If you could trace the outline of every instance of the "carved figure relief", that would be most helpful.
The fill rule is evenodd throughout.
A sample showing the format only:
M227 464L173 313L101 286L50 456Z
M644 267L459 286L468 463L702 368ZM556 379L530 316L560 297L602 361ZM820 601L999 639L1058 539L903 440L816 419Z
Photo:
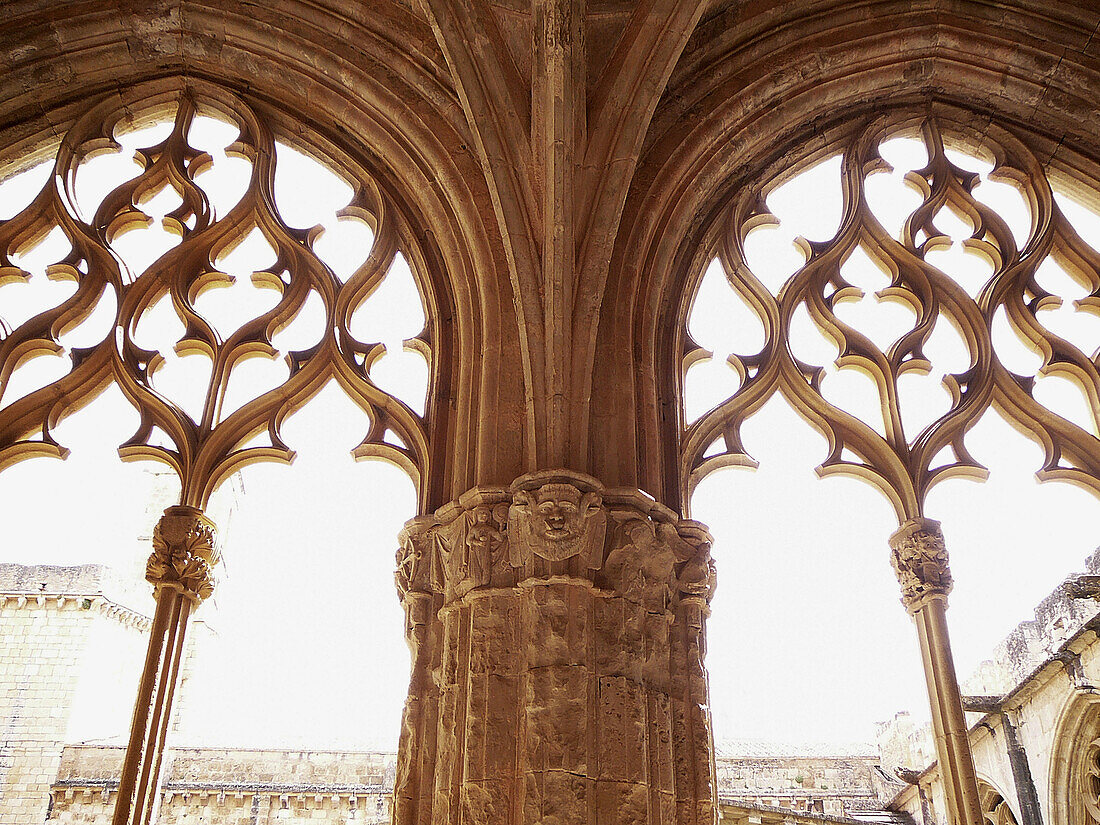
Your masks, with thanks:
M698 598L702 598L708 602L712 599L717 586L717 569L714 561L708 554L695 556L684 563L678 577L678 589L681 596Z
M891 538L891 561L902 590L902 602L912 610L928 597L946 596L950 592L953 583L948 564L948 558L942 533L937 522L927 519L911 520Z
M518 567L526 563L532 554L550 561L560 561L579 555L586 559L589 567L598 567L602 561L601 553L606 527L606 516L601 508L602 497L596 492L582 492L572 484L551 482L533 491L520 490L515 493L509 515L511 565Z
M396 554L396 560L395 581L400 599L404 600L406 593L412 590L422 589L425 583L424 568L424 553L422 549L414 539L406 535L401 542Z
M579 792L541 785L542 777L564 772L578 783L605 782L605 776L585 778L595 749L609 750L588 735L597 729L607 741L636 743L631 752L600 771L616 771L614 783L638 788L647 761L667 777L668 805L678 798L708 798L709 751L690 744L709 741L706 680L703 668L705 605L715 586L709 534L701 524L684 520L640 491L604 489L592 478L560 469L523 476L510 487L476 487L442 508L407 523L398 555L398 588L416 588L417 569L433 598L406 600L406 630L415 658L402 747L417 753L425 775L403 778L396 821L413 822L430 794L432 817L452 816L458 799L466 816L509 822L507 798L521 782L544 815L550 804L561 805L561 821L581 821L585 815ZM502 726L525 732L514 750ZM637 821L649 822L642 806Z
M619 594L645 605L650 609L663 609L671 599L676 557L668 540L670 528L666 525L655 526L646 520L632 519L619 527L614 545L603 567L604 577ZM671 535L678 541L675 530L671 528Z
M502 576L506 573L508 566L506 539L505 534L497 526L507 518L507 508L501 504L496 507L482 505L469 512L466 517L470 523L466 533L463 568L475 586L486 586L494 582L495 577L497 584L503 583Z
M468 578L465 564L466 560L466 519L460 518L431 532L432 561L431 576L433 591L444 593L449 598L456 594L461 595L471 587L459 591Z

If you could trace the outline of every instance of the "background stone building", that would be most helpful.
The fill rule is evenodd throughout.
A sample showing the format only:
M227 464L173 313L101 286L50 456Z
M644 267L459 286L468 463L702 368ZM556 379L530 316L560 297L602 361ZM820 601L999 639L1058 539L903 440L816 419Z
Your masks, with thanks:
M104 825L111 822L131 711L127 698L147 644L150 618L125 604L147 604L147 587L135 593L133 581L101 565L67 567L2 564L0 570L0 819L6 825L65 823L69 825ZM390 822L396 755L392 753L240 749L175 747L166 754L165 783L156 820L160 825L295 823L379 825ZM187 674L206 631L200 628L192 635L172 737L187 739L178 724L187 703Z
M126 730L130 715L124 696L133 690L120 685L120 674L133 674L144 655L149 624L149 617L127 605L134 603L124 583L101 565L64 568L0 564L0 717L4 726L0 735L0 810L4 821L13 825L41 825L50 809L51 789L57 778L65 745L83 738L112 737Z
M1082 576L1073 577L1036 607L1034 619L1020 624L971 678L963 682L970 739L987 818L998 825L1057 823L1084 825L1097 821L1097 801L1100 793L1100 697L1100 607L1093 597L1100 560L1100 549L1086 563ZM883 767L890 771L900 770L909 783L890 803L890 809L907 812L922 825L947 822L939 765L925 761L932 752L929 729L915 731L901 719L883 728L881 740Z

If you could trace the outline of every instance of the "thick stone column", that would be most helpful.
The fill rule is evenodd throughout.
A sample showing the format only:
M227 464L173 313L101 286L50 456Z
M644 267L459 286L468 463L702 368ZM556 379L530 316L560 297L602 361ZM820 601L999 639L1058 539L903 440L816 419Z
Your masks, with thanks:
M564 470L526 474L508 488L475 488L429 517L414 518L403 531L397 576L413 658L413 671L400 745L394 821L397 825L519 825L525 823L696 825L714 822L715 791L705 656L705 622L715 583L709 535L699 523L685 521L638 490L606 490L593 478Z
M153 551L147 563L146 578L155 588L156 605L145 663L136 700L129 741L121 773L113 825L148 825L155 820L161 780L161 766L166 736L171 719L173 698L181 664L188 621L193 608L210 596L214 588L214 567L219 559L214 525L198 508L175 506L167 509L155 527L152 539Z
M946 617L947 598L953 584L943 537L939 522L920 518L908 521L890 537L892 563L902 589L902 602L916 623L931 708L934 737L951 825L984 825L985 821L981 806L963 706L951 650Z

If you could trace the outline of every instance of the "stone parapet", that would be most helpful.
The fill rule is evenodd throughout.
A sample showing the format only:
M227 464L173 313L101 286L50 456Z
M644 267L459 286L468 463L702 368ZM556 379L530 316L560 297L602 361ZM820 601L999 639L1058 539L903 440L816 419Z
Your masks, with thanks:
M329 790L334 788L367 787L377 789L392 786L396 760L395 753L307 750L210 748L173 748L171 752L171 769L165 779L168 788L188 786L207 788L234 786L247 789L275 785L304 792L314 789ZM57 778L60 784L81 786L117 782L125 752L124 748L93 745L69 745L64 750Z
M159 798L158 824L173 825L201 821L216 825L307 821L316 825L344 825L351 820L359 825L387 825L391 820L391 798L396 758L395 753L265 749L179 748L167 753L168 768ZM48 822L69 825L108 824L116 799L125 748L84 745L66 747L52 792L53 804Z
M69 601L77 602L88 601L106 603L116 609L115 615L135 621L144 620L146 629L152 601L145 583L128 580L106 565L94 564L71 566L41 565L28 565L5 563L0 565L0 600L17 603L21 606L30 603L43 607L47 599L63 607Z

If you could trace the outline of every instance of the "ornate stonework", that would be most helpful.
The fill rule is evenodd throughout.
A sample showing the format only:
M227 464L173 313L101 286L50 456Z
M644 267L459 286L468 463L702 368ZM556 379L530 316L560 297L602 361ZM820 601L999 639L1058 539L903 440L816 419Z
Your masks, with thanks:
M517 539L513 542L513 566L520 567L530 562L531 553L549 561L561 561L580 554L588 561L599 564L595 556L604 539L606 519L601 507L602 499L599 493L592 491L583 491L571 483L558 481L548 481L534 490L519 489L514 492L509 514L510 533Z
M987 782L978 780L978 789L981 801L981 808L987 825L1017 825L1016 819L1009 804L1000 792Z
M917 610L930 598L946 598L953 586L943 535L938 521L920 518L908 521L890 537L891 561L902 590L902 602L910 612Z
M1100 824L1100 734L1086 748L1085 765L1082 778L1082 786L1079 791L1086 813L1088 822Z
M665 606L675 598L697 597L709 603L716 583L716 572L709 551L711 538L701 523L680 519L638 490L603 490L593 478L563 470L524 475L508 488L489 487L475 488L431 516L414 518L404 526L396 556L396 585L403 602L409 594L439 595L448 604L482 588L514 587L541 577L573 576L635 601L652 602L657 592Z
M412 683L405 713L395 794L395 822L521 823L557 816L561 822L710 823L714 796L703 626L716 582L708 532L697 522L685 521L638 490L604 489L594 478L562 470L524 475L508 488L475 488L430 516L411 520L402 533L396 582L406 610L408 639L414 655Z
M155 527L152 539L154 549L147 562L146 579L158 589L166 587L179 590L194 602L202 602L213 593L215 582L214 566L219 562L220 554L216 545L216 527L198 508L177 506L168 508Z

